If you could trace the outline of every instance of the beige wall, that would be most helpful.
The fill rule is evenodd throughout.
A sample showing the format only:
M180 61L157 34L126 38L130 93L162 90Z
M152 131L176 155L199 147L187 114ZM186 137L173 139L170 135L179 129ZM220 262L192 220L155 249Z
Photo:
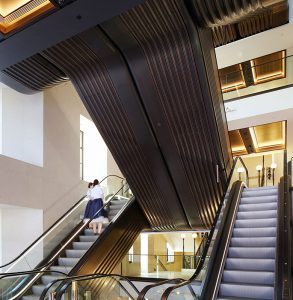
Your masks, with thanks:
M44 210L44 229L46 229L75 203L79 199L86 193L87 183L80 180L79 150L80 140L80 115L90 118L85 108L70 82L50 89L44 92L44 129L43 136L44 160L43 167L39 167L0 155L0 203L40 209ZM120 172L114 161L109 161L109 170L114 174ZM112 158L110 154L107 157Z

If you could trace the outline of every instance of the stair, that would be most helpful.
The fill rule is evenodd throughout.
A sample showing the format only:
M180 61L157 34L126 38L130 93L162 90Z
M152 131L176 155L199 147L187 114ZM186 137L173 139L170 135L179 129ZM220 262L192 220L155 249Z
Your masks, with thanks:
M223 273L217 300L239 299L237 300L246 299L270 300L274 299L275 263L275 257L277 213L277 207L278 191L276 187L270 187L268 188L246 188L243 190L234 228Z
M58 271L63 273L68 274L77 263L98 238L100 236L94 234L92 229L85 229L83 233L78 238L79 241L73 242L72 245L65 250L65 256L57 258L56 265L50 266L50 270L53 273L47 273L40 278L37 284L33 285L28 295L23 296L21 300L38 300L43 291L46 287L46 285L57 279L61 278L65 276L54 272ZM110 223L114 219L117 214L127 202L127 200L112 200L112 201L109 207L108 218ZM102 232L106 228L108 224L103 224Z

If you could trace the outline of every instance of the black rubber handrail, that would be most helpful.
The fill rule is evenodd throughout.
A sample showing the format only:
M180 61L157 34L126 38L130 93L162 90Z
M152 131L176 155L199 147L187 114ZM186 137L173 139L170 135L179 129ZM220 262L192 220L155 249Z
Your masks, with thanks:
M57 279L49 283L43 291L41 295L39 300L45 300L45 298L48 292L52 286L61 281L62 287L58 293L60 298L62 295L71 283L73 281L85 281L97 279L102 278L110 278L117 277L128 282L129 284L134 290L138 295L140 293L139 292L135 285L126 277L121 275L115 274L89 274L85 275L77 276L72 276L60 279Z
M86 195L80 199L78 200L76 204L75 204L68 210L55 222L41 235L31 244L22 252L15 258L11 261L1 266L0 265L0 269L8 266L12 264L27 252L29 251L29 249L34 247L36 243L40 241L44 236L48 234L49 230L50 231L62 221L66 216L67 215L72 211L83 201L86 196ZM99 182L101 183L110 177L114 177L124 180L126 179L117 175L108 175Z
M162 296L162 300L167 299L171 292L176 289L184 286L185 285L190 285L191 282L196 279L202 270L203 269L205 260L207 256L210 244L212 240L218 219L224 203L225 197L227 195L224 195L222 200L220 204L214 221L207 241L202 254L201 257L199 264L198 264L194 273L191 277L191 278L171 287L170 287L164 292ZM246 174L247 183L249 186L249 175L248 170L242 158L237 156L234 160L233 165L228 178L228 185L229 187L238 160L241 162L245 170Z
M276 259L276 266L275 295L275 300L291 300L293 295L292 294L292 249L292 204L290 196L289 188L290 184L290 178L288 175L287 152L285 149L284 154L284 161L283 168L284 175L281 179L279 185L278 210L277 236Z

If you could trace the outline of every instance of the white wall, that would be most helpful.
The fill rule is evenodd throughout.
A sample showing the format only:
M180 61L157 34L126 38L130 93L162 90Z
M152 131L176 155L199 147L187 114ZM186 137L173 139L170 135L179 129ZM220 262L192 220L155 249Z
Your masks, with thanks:
M43 233L43 211L38 209L32 209L13 206L5 205L1 205L0 208L0 259L1 265L11 261L33 242L38 237ZM34 267L40 260L42 257L42 249L38 248L38 250L31 253L26 257L26 261L19 262L17 268L16 266L10 271L23 270L27 270Z
M2 116L1 120L2 134L0 137L2 141L1 146L2 150L0 153L3 155L29 163L38 166L43 166L43 93L38 93L34 95L24 95L2 85L1 92L1 111L0 112Z

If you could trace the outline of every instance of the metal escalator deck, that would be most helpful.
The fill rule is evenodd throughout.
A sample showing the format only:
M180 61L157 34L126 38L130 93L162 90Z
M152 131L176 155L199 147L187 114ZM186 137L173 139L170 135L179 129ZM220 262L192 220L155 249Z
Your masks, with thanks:
M274 299L275 269L276 241L277 208L278 190L275 186L268 188L247 188L243 190L234 228L229 248L218 296L217 300L236 299Z

